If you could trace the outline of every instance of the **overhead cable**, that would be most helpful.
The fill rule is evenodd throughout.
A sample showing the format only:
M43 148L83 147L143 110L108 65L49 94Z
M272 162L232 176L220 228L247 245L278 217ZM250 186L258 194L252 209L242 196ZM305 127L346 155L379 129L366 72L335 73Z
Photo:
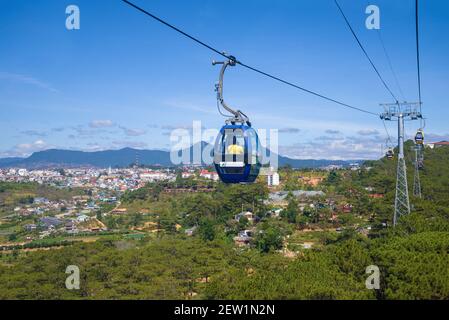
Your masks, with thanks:
M250 70L265 76L282 83L318 97L345 107L365 113L370 114L376 116L380 115L365 109L353 106L308 89L302 87L298 85L251 66L242 62L238 60L233 56L225 53L219 50L191 35L185 32L171 24L142 8L127 0L120 0L127 4L148 16L168 27L179 33L200 45L228 59L232 60L236 63Z

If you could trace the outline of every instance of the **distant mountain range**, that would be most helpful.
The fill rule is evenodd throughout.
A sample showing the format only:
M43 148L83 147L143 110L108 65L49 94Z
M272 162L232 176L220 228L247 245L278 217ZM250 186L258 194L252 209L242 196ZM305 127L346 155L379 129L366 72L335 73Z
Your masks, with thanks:
M15 163L20 161L24 159L23 158L15 157L12 157L8 158L0 158L0 167L5 167L12 163Z
M0 168L17 167L32 169L59 167L69 168L70 167L89 166L105 168L110 166L113 167L127 167L135 163L137 158L139 164L146 165L169 167L173 165L170 159L170 152L161 150L141 150L130 148L125 148L118 150L111 150L91 152L66 150L53 149L37 152L26 158L0 158ZM356 162L360 163L362 160L353 160L349 161L337 160L292 159L284 156L279 156L278 161L279 166L289 165L293 168L316 168L331 165L338 165L347 166L351 163ZM192 159L193 147L189 148L190 159ZM202 143L203 148L207 143Z

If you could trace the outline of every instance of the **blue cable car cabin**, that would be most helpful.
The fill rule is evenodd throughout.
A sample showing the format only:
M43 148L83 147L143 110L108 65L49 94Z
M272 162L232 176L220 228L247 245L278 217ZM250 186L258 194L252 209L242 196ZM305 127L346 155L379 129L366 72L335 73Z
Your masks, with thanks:
M260 161L260 149L259 140L256 131L248 125L240 124L228 124L222 127L217 137L214 149L214 164L217 172L222 182L227 183L251 183L255 181L260 171L261 164Z
M424 142L424 134L422 130L418 130L415 136L415 143L419 145L422 145Z

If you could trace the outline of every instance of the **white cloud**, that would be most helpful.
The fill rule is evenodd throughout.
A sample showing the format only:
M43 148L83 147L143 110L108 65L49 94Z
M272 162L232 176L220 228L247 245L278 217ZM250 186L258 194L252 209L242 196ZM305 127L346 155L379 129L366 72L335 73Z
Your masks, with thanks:
M93 143L88 143L87 146L83 151L87 151L91 152L96 151L102 151L106 149L97 143L95 142L91 142Z
M125 135L130 136L138 136L145 135L146 133L146 131L141 129L135 129L129 128L122 126L120 126L120 130L121 128L125 134Z
M187 130L191 135L192 133L195 128L196 129L206 130L206 127L202 125L200 126L202 127L195 127L194 129L194 125L192 124L187 124L183 125L161 125L162 135L168 136L170 135L172 131L182 129Z
M299 133L301 130L298 128L291 127L287 127L285 128L281 128L277 131L280 133L285 133L290 134Z
M52 146L48 144L43 140L40 139L30 143L23 143L15 145L15 146L8 151L4 152L0 154L1 157L26 157L30 155L34 152L46 150L53 147Z
M148 144L144 142L134 141L113 141L112 143L115 149L116 148L125 148L125 147L142 149L148 147Z
M118 132L115 128L117 125L110 120L96 120L89 123L88 126L80 125L74 126L70 128L75 131L77 135L70 135L72 139L74 137L84 139L89 139L97 137L101 134L107 134L112 135Z
M303 159L320 159L343 160L366 159L378 159L381 155L381 147L382 141L368 137L342 137L338 138L325 136L323 137L319 137L313 141L294 144L292 145L279 147L279 153L292 158Z
M90 128L103 128L114 127L115 125L113 121L109 120L94 120L90 122L89 125Z
M357 131L358 134L362 136L368 136L379 135L379 131L375 129L365 129Z

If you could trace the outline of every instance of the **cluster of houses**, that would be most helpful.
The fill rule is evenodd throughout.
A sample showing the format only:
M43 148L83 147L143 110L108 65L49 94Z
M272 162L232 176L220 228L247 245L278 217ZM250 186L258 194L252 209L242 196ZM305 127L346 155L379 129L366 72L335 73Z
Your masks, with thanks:
M26 232L35 232L39 231L39 237L43 238L57 231L63 231L67 233L92 232L106 230L105 226L95 218L95 212L99 209L99 205L89 196L73 196L71 200L62 200L52 201L46 198L40 197L35 197L31 203L15 207L12 214L5 217L2 219L10 219L16 217L20 217L28 219L31 218L37 222L24 225L23 228ZM107 197L100 195L95 196L102 201L107 201L109 202L116 201L115 197ZM83 227L83 223L89 221L91 222Z
M249 211L245 211L247 212L242 212L234 216L234 220L239 223L242 218L245 218L248 223L248 229L241 230L234 238L234 243L239 246L241 246L248 245L251 241L254 235L255 230L255 226L254 225L258 223L260 220L260 218Z
M56 232L62 232L68 234L89 233L91 232L106 231L107 227L100 221L94 217L83 214L77 214L77 215L70 217L45 216L38 219L36 223L31 224L27 224L23 227L25 231L32 233L33 232L39 232L39 238L44 238ZM28 238L33 239L30 235Z
M59 171L55 170L29 170L22 168L11 168L7 169L0 169L0 181L17 182L35 182L39 183L62 182L64 178Z
M7 169L0 169L0 181L19 182L36 182L42 184L48 184L60 187L75 188L90 188L105 189L122 192L129 190L134 190L143 187L147 182L168 181L175 181L176 177L176 172L172 169L156 169L134 168L111 169L81 168L58 170L54 169L42 170L29 170L22 168L11 168ZM199 168L184 168L182 174L182 178L199 177L215 181L219 180L218 173Z
M24 226L24 230L28 232L34 232L39 231L39 238L44 238L54 233L59 232L63 232L69 234L86 233L91 232L106 231L107 227L100 221L93 217L82 214L74 217L66 218L62 218L47 216L39 218L37 223L33 224L28 224ZM29 239L33 238L30 235L28 238ZM84 224L85 222L89 222L89 224Z
M38 197L34 198L33 202L16 207L13 214L25 217L32 216L37 223L24 225L24 229L28 232L39 232L41 238L56 232L65 232L71 234L81 232L93 232L106 230L106 226L95 218L95 213L99 208L99 204L103 202L112 203L118 202L118 198L124 191L139 189L149 182L162 181L175 181L177 176L176 170L168 169L159 169L155 170L142 168L110 169L78 168L80 169L48 170L0 169L0 181L34 181L40 183L52 184L61 187L81 187L92 192L88 195L74 197L70 200L51 201L45 198ZM354 207L350 204L326 199L324 191L310 191L302 190L273 192L278 188L272 188L266 203L275 208L266 213L267 216L278 217L289 202L289 196L295 197L298 201L300 210L329 208L332 214L330 221L336 221L339 213L351 213ZM239 224L243 218L246 222L245 229L240 231L234 238L235 243L240 246L249 244L254 236L255 226L261 219L249 211L244 211L234 216L234 221ZM181 173L182 178L202 178L214 181L220 180L217 173L206 169L185 167ZM299 178L304 184L316 187L326 178L320 176L316 177L304 176ZM271 169L267 175L267 183L269 187L277 187L280 183L278 173ZM127 214L127 209L118 206L109 213L118 215ZM188 236L194 234L196 228L194 227L185 231ZM384 195L373 194L368 188L373 198L379 198Z
M330 222L335 222L338 218L338 213L349 213L353 212L353 205L347 202L342 202L338 203L334 200L325 198L326 194L322 191L314 191L296 190L294 191L285 191L273 192L269 194L269 198L266 202L266 204L270 204L280 208L284 208L287 207L289 201L288 199L289 195L294 197L298 202L299 211L303 212L307 208L311 210L315 210L327 208L331 211ZM275 211L272 215L278 216L280 211Z

